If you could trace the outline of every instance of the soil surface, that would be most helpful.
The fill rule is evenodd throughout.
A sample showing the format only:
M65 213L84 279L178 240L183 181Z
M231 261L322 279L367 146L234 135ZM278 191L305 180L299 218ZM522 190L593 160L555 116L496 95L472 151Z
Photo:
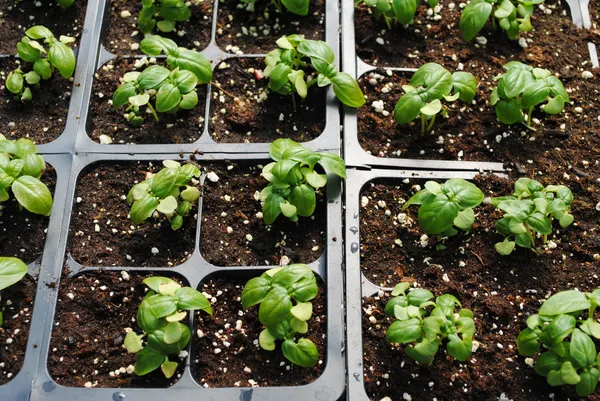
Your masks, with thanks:
M157 144L178 143L191 143L197 140L202 134L204 125L206 97L206 85L197 86L198 97L199 103L193 110L179 110L177 114L159 113L160 122L156 122L151 114L142 114L145 120L141 127L137 128L130 125L124 115L127 114L124 106L116 110L112 106L112 96L120 84L120 80L127 72L135 70L133 60L118 59L110 61L97 72L92 87L92 99L87 123L89 132L93 141L100 142L100 136L105 135L111 137L113 143ZM146 67L141 67L138 71L142 71Z
M260 174L262 169L257 167L232 163L227 165L214 165L206 168L218 175L219 181L214 183L207 179L204 186L200 250L203 256L208 262L218 266L279 265L282 257L286 256L293 263L309 263L317 260L325 249L326 215L326 204L323 194L317 195L317 204L314 215L308 218L300 217L299 223L292 223L281 214L272 226L266 227L263 220L261 203L255 197L268 183Z
M34 1L28 0L21 1L7 0L0 0L0 36L2 40L0 44L0 54L9 54L13 55L17 53L17 45L23 37L26 30L35 25L44 25L52 31L56 38L64 35L76 38L74 46L78 45L84 23L87 0L75 0L72 6L66 9L61 8L56 2L49 0ZM35 5L40 2L40 6Z
M47 143L57 139L62 133L65 127L69 109L73 81L65 79L56 71L49 80L42 80L39 88L32 88L32 99L24 104L4 87L6 79L11 72L19 66L21 60L11 57L0 59L0 133L9 139L17 139L21 137L26 137L38 144ZM32 69L31 63L24 63L20 66L25 73Z
M194 249L196 230L196 208L185 218L183 226L174 232L166 220L149 219L138 226L134 226L128 216L130 208L125 198L133 185L144 180L148 172L157 173L164 166L159 162L150 163L144 162L137 163L105 164L91 167L80 174L76 191L76 203L74 207L71 226L71 241L68 251L76 261L85 266L137 266L170 267L183 263L190 257Z
M0 255L17 257L28 264L35 261L41 262L49 221L49 217L35 214L21 208L11 191L11 198L6 202L1 203L3 208L0 214ZM54 194L56 179L56 171L48 165L47 169L41 179L47 186L52 194Z
M281 14L270 1L258 0L253 4L254 12L248 10L249 5L245 5L237 0L219 0L216 42L219 46L226 51L234 53L257 54L265 54L276 48L276 40L285 35L296 34L304 35L306 39L325 40L325 0L310 0L308 16L299 16L284 9Z
M221 85L221 90L216 89L212 92L210 134L215 141L223 143L269 143L283 136L299 142L307 142L321 135L325 127L326 108L325 103L325 89L314 86L310 88L304 102L299 96L281 95L268 90L268 78L256 79L255 71L264 69L264 58L241 59L230 59L218 65L214 74L213 81Z
M384 317L383 309L389 296L368 298L364 300L363 331L366 390L374 401L387 396L400 401L406 392L415 400L447 399L460 400L487 400L506 399L524 401L553 399L558 400L577 399L573 388L552 388L517 353L515 342L520 330L524 329L527 317L536 312L545 298L558 291L576 288L585 291L597 288L600 271L600 241L598 235L600 215L595 206L598 201L599 185L596 179L579 178L568 181L548 171L538 178L544 184L564 184L570 186L575 198L572 208L575 224L563 230L556 225L549 239L554 243L537 254L521 247L508 257L499 256L492 246L503 238L495 232L495 222L502 216L489 205L476 210L476 222L471 232L445 240L446 250L436 251L437 239L424 237L417 223L418 207L411 207L398 219L402 204L417 190L415 184L424 185L417 180L367 183L360 194L369 201L361 210L361 271L373 282L390 288L400 281L410 281L437 294L451 293L474 312L477 331L475 337L480 346L468 363L458 363L450 358L441 350L431 367L420 367L405 357L402 350L391 348L385 341L385 331L391 322ZM476 183L486 195L499 196L512 194L512 180L479 176ZM533 170L529 169L526 175L533 177ZM374 323L369 320L371 315L376 319ZM599 399L596 394L588 399ZM390 217L384 214L390 209Z
M0 311L2 311L4 321L0 329L0 373L0 385L7 383L20 371L24 358L28 338L31 314L32 314L35 294L36 290L36 280L27 274L21 281L3 290L2 291L2 298L0 302Z
M135 45L143 39L144 34L139 31L137 24L137 17L142 6L140 1L134 0L110 0L109 16L105 25L105 35L102 42L106 49L114 54L123 55L135 55L142 53ZM210 41L212 26L213 0L205 0L190 6L192 13L190 21L176 23L176 31L169 33L160 32L156 29L153 33L172 39L181 47L200 51L207 47ZM129 11L130 15L124 18L120 15Z
M192 356L196 358L195 377L200 384L210 387L235 387L296 386L310 383L320 376L326 364L326 298L321 281L319 294L313 301L313 315L309 322L309 329L306 336L316 344L321 358L316 366L311 368L298 367L289 362L282 354L279 341L274 351L263 350L258 343L258 337L263 328L258 319L258 307L253 307L248 310L243 309L240 299L243 287L251 277L242 279L225 276L214 278L204 284L201 289L210 300L213 296L214 319L203 313L196 313L197 325L193 333L193 347Z
M113 271L102 271L69 277L65 268L60 285L57 310L48 359L48 368L51 376L61 385L71 387L84 387L87 383L94 387L109 387L120 388L143 387L149 388L168 387L177 381L184 369L184 364L180 362L178 372L170 379L166 379L159 369L144 376L127 373L127 368L132 369L135 362L135 354L128 354L123 344L126 334L125 328L130 328L141 334L139 327L134 323L138 308L147 290L142 280L153 274L132 272L127 275ZM182 362L176 357L169 360Z

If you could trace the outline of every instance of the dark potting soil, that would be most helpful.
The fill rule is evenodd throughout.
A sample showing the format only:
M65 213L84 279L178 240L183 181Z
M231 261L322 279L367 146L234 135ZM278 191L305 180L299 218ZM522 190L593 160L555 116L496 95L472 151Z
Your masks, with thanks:
M105 36L102 43L108 51L120 55L137 55L142 53L138 48L132 49L131 44L138 44L144 37L137 25L137 18L142 5L140 1L134 0L111 0L109 7L109 17L106 24ZM197 5L193 4L190 7L192 15L189 21L177 23L175 31L170 33L161 32L156 29L153 33L172 39L181 47L200 51L207 47L210 41L212 26L213 0L200 0ZM124 18L120 16L125 11L131 14ZM183 33L180 37L179 31Z
M11 72L18 67L21 60L11 57L0 59L0 79L1 83L0 98L0 133L8 139L28 138L38 144L51 142L61 135L66 125L73 81L65 79L56 71L49 80L42 80L39 88L32 88L32 99L24 104L4 87L6 79ZM32 68L31 63L22 63L23 72L29 72Z
M61 8L55 1L48 0L34 1L29 0L16 2L12 0L0 0L0 12L2 16L0 23L0 36L2 40L0 44L0 54L16 55L17 51L17 44L25 34L26 30L35 25L43 25L52 31L57 39L62 35L70 36L77 39L74 45L78 45L84 23L87 0L75 0L72 6L66 9ZM35 3L40 3L39 8Z
M36 261L41 262L49 221L49 217L35 214L21 208L11 191L9 201L3 202L1 204L3 208L0 212L0 255L7 256L18 257L26 263L30 263ZM47 165L47 169L41 179L47 186L52 194L54 195L56 180L56 171L51 167Z
M68 251L76 261L85 266L136 266L169 267L183 263L190 257L195 245L197 211L196 207L184 220L184 224L179 230L173 231L166 219L158 220L151 218L136 227L128 217L130 208L125 198L133 185L144 180L148 172L155 173L164 167L161 162L138 162L136 163L104 164L91 167L80 174L76 191L76 199L71 226L71 241Z
M317 195L317 205L313 217L300 217L298 223L293 223L282 215L268 228L263 221L261 203L255 197L268 183L260 174L262 169L255 166L241 165L231 163L226 165L212 165L206 169L215 173L219 178L218 182L204 181L200 249L204 258L213 265L224 266L278 265L283 256L289 257L290 263L309 263L318 259L325 247L326 215L326 204L323 194Z
M495 222L502 216L490 206L483 206L479 212L472 232L453 237L443 242L447 249L436 251L437 239L424 237L417 223L417 206L401 212L401 205L417 189L412 186L425 183L417 180L367 183L360 195L368 197L368 204L361 208L361 271L374 283L390 288L401 281L416 282L419 287L430 289L437 295L451 293L474 312L477 331L475 337L480 346L467 363L460 363L450 358L441 350L431 367L418 366L407 358L401 350L391 348L385 341L385 331L391 322L385 319L383 309L388 298L371 297L364 300L363 333L366 389L370 397L377 401L386 396L398 401L407 393L415 400L431 400L433 396L440 400L495 400L504 394L507 399L522 401L551 399L553 393L555 400L577 399L572 388L551 387L529 367L517 352L515 342L520 330L525 329L527 316L535 313L545 298L558 291L576 288L585 291L597 288L600 273L598 225L598 213L594 206L598 200L598 186L585 177L575 182L565 182L555 175L547 174L538 178L544 185L562 183L570 186L575 198L572 209L576 224L564 229L555 225L553 234L549 238L557 247L553 249L541 249L538 254L519 247L511 256L503 257L496 253L493 245L503 238L495 232ZM478 176L475 182L487 196L510 195L513 181L491 176ZM385 210L390 210L391 216L385 216Z
M199 103L193 110L179 110L177 114L159 113L160 122L156 122L150 113L141 113L145 120L141 128L132 127L124 116L126 112L126 105L116 110L112 105L112 96L120 84L119 80L126 73L134 70L135 60L118 59L110 61L97 72L92 88L91 112L88 118L88 130L93 140L100 142L100 135L108 135L114 143L158 144L177 143L191 143L197 140L202 134L204 125L206 97L206 86L200 84L197 88Z
M279 341L274 351L263 350L258 343L258 337L263 328L258 318L258 307L253 307L247 310L243 309L240 298L244 285L251 277L243 279L226 276L219 276L203 284L200 290L217 300L213 304L214 319L202 312L196 312L197 325L193 333L193 344L192 358L195 358L195 378L201 384L210 387L235 387L296 386L310 383L320 376L326 364L326 296L324 292L324 286L321 281L319 294L313 301L313 314L309 322L309 329L306 336L316 344L321 359L315 367L309 368L298 367L289 362L282 354Z
M304 102L299 96L281 95L268 90L268 78L258 79L256 71L262 72L265 66L263 58L242 58L238 59L229 59L218 65L214 73L213 81L221 85L221 91L216 88L212 91L210 134L215 141L223 143L269 143L281 137L289 138L299 142L307 142L321 135L325 127L325 89L314 86L310 88Z
M48 368L51 375L58 384L70 387L83 387L88 383L95 387L145 387L149 388L168 387L177 381L184 369L184 364L177 356L169 359L179 362L178 372L170 379L166 379L160 369L143 376L127 373L127 368L132 369L135 362L135 354L129 354L123 346L127 327L141 333L135 321L137 310L148 288L141 281L154 274L132 272L126 275L120 272L110 271L101 271L69 277L68 271L64 269L59 289L57 310L48 359Z
M31 317L36 289L36 280L27 274L20 282L16 283L2 291L2 298L0 302L0 310L3 314L4 321L0 329L0 372L0 385L7 383L19 372L22 366L26 349L29 331Z
M306 39L325 40L325 0L310 1L308 16L300 16L292 13L284 8L281 14L270 1L258 0L253 5L254 11L247 11L248 6L236 0L219 0L216 42L221 48L232 53L240 51L246 54L265 54L276 48L276 40L285 35L296 34L304 35Z

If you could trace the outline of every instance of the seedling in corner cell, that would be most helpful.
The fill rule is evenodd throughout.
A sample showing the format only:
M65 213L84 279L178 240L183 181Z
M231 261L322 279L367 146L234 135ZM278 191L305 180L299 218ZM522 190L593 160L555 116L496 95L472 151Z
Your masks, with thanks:
M594 314L600 300L600 289L596 289L592 293L569 290L556 293L544 302L540 308L538 314L531 315L527 320L527 328L520 332L517 341L518 352L523 356L534 357L535 361L533 367L536 373L547 378L548 385L555 387L566 385L574 385L577 395L581 397L587 397L594 392L600 379L600 354L597 350L594 340L600 340L600 323L594 318Z
M142 0L142 7L138 15L138 26L141 32L145 34L151 32L155 27L162 32L170 32L174 31L177 22L181 22L188 21L192 14L189 4L183 0Z
M304 338L295 339L309 330L307 321L311 318L313 311L313 306L310 301L318 295L318 287L313 271L306 265L298 264L270 269L261 275L248 281L243 290L241 300L245 310L260 303L258 315L260 321L266 328L259 334L259 344L264 350L273 351L276 347L276 341L283 340L281 348L284 356L293 364L303 367L312 367L318 363L319 354L315 344L310 339Z
M470 230L474 222L475 216L473 209L484 200L484 195L478 187L464 179L453 178L440 185L434 181L427 181L424 189L413 195L403 206L402 211L412 205L419 205L418 220L419 225L425 233L438 235L444 237L456 235L458 232L456 228L466 231Z
M388 29L391 29L399 24L405 25L412 24L419 4L419 0L354 0L355 7L362 3L371 9L376 19L378 20L383 17ZM438 0L427 0L428 5L433 8L438 4Z
M171 160L164 160L163 164L165 168L144 181L133 186L127 196L127 201L131 206L130 217L134 224L140 224L155 214L165 216L174 231L178 229L183 225L183 218L189 214L200 195L200 191L194 186L188 185L192 180L201 176L200 170L193 164L182 165L178 162Z
M395 286L392 292L393 298L385 305L385 315L396 319L387 330L386 337L387 341L392 344L411 344L404 349L407 356L421 364L431 365L442 343L446 341L446 347L449 355L459 361L465 361L469 359L472 353L472 342L475 331L475 327L472 310L463 309L458 299L452 295L446 294L436 297L433 302L434 294L427 289L416 289L406 292L410 287L410 283L404 282ZM457 306L459 308L458 313L454 313Z
M276 41L278 48L268 53L265 59L266 67L263 74L270 79L268 86L271 91L284 95L291 95L298 94L302 99L306 98L309 88L316 83L318 87L325 87L331 85L336 96L342 103L350 107L361 107L365 102L364 96L356 81L347 72L339 72L335 63L334 53L327 43L320 41L304 39L303 35L291 35L282 37ZM316 73L311 72L307 59L309 60Z
M33 213L45 216L50 216L53 202L52 195L46 185L39 180L46 168L46 164L43 157L37 153L37 149L31 140L23 138L14 141L8 140L0 133L0 215L3 207L1 203L9 200L11 191L20 206Z
M306 16L308 13L309 8L310 0L271 0L271 4L277 9L279 13L282 13L284 7L290 12L297 15ZM239 0L243 3L248 4L252 11L254 11L254 5L257 0ZM260 0L265 1L267 0Z
M564 108L565 104L571 101L561 81L547 70L529 66L520 62L512 61L504 65L506 72L495 78L498 82L490 97L490 104L495 107L496 115L499 121L505 124L513 124L521 122L528 128L532 130L532 114L536 106L541 105L540 109L546 113L552 115L560 113Z
M273 142L270 146L269 151L271 158L276 161L263 166L262 175L270 184L260 192L260 199L263 203L263 219L266 224L272 224L281 213L294 222L298 221L298 216L308 217L312 215L316 206L316 192L327 185L327 174L321 174L314 170L317 163L326 170L346 179L346 172L344 160L335 154L328 152L315 152L290 139L281 138Z
M556 219L562 228L566 228L573 223L574 217L570 213L570 208L573 201L572 191L568 187L561 185L549 185L545 187L537 181L526 178L520 178L515 182L513 196L500 197L487 199L486 202L492 204L505 213L503 217L496 224L496 231L505 236L504 242L495 243L495 249L502 255L508 255L518 246L535 250L536 234L542 236L544 246L548 241L548 235L552 233L552 223Z
M26 264L19 259L12 257L0 257L0 291L1 291L18 282L24 277L28 270ZM0 328L3 323L3 316L0 307Z
M142 281L151 289L142 300L137 313L136 321L143 334L139 335L131 329L127 334L123 343L128 352L136 354L136 362L134 366L134 373L139 376L146 375L160 367L165 377L172 378L179 363L169 360L169 356L178 357L179 353L186 348L191 336L189 326L181 322L188 317L186 311L202 310L212 316L212 309L210 303L202 293L189 287L184 287L169 278L161 277L150 277Z
M17 45L18 56L24 61L31 64L31 68L27 63L9 73L5 85L9 92L13 93L15 97L24 102L32 99L32 93L31 88L39 88L41 80L49 80L56 68L64 79L69 79L73 74L75 67L75 56L68 44L74 42L74 38L62 35L57 40L49 29L40 25L36 25L26 31L25 35Z
M475 96L478 84L472 74L461 71L456 72L452 74L439 64L433 63L427 63L419 68L414 74L411 80L411 85L404 85L402 89L406 92L399 100L394 109L394 118L400 124L406 124L420 116L421 122L421 133L431 130L438 114L447 117L447 111L441 101L452 102L458 99L466 103L472 102Z

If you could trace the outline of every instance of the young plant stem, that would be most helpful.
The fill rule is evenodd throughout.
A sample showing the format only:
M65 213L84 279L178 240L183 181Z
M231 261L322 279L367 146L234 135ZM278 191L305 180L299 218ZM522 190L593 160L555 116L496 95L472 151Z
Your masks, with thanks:
M424 115L422 113L421 116L421 132L423 135L426 131L426 119Z
M383 15L385 21L388 28L389 29L391 30L392 28L390 21L390 18L385 15Z
M436 117L436 115L434 115L431 119L428 125L427 126L426 130L427 132L431 130L435 121Z
M528 111L527 118L527 122L528 126L531 126L531 122L532 114L534 107L535 106L531 106Z
M292 96L293 106L294 112L296 112L296 105L295 94L293 91L291 95Z
M532 230L526 222L525 221L524 225L527 231L527 235L529 236L531 245L533 250L535 250L535 235L532 234Z
M156 122L159 122L159 118L153 106L152 106L150 102L149 101L146 105L150 110Z
M271 0L271 3L275 6L279 13L282 13L282 5L281 0Z

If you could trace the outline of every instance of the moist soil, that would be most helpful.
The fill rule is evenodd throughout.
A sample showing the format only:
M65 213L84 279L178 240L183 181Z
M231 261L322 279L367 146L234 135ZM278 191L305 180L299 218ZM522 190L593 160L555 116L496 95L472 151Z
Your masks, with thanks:
M240 300L243 287L250 277L242 279L227 276L213 278L205 283L200 290L212 300L214 318L196 311L197 326L192 334L193 342L192 357L195 357L195 377L199 384L210 387L234 387L295 386L307 384L317 379L323 372L326 362L326 314L324 284L319 281L319 294L313 301L313 316L308 322L309 328L306 336L316 344L321 359L315 367L307 368L295 366L283 356L279 341L274 351L263 350L258 343L258 337L263 328L258 318L258 306L244 311Z
M560 175L546 174L537 177L544 185L561 183L569 186L575 195L572 210L576 223L563 230L556 224L549 238L557 246L539 250L539 254L519 247L508 257L499 256L494 249L494 244L503 238L495 232L495 223L502 215L490 206L481 206L472 231L444 241L445 249L436 252L437 239L423 237L417 222L418 207L411 207L398 219L402 204L425 182L416 180L367 183L360 194L368 198L368 205L361 207L361 270L371 282L391 288L400 281L408 281L419 287L430 289L434 294L451 293L474 312L479 348L468 362L460 363L449 358L445 351L440 351L431 367L418 366L405 356L401 348L391 348L385 341L385 331L391 322L384 315L384 307L390 295L377 294L363 301L363 332L365 367L365 387L372 400L379 400L386 396L398 401L407 393L415 400L447 399L460 400L485 400L508 399L516 401L577 399L573 388L554 388L547 385L544 377L538 377L516 350L516 339L528 316L535 313L545 298L559 291L576 288L585 292L597 288L600 271L598 225L600 216L595 206L598 201L599 186L595 179L581 178L572 182L561 179ZM477 176L476 183L487 196L510 195L515 174L510 180L489 176ZM533 170L528 169L527 176L534 177ZM598 401L598 395L588 397Z
M0 385L7 383L20 371L23 363L28 338L30 322L36 289L36 280L27 274L20 282L16 283L2 291L2 298L0 302L0 310L3 315L4 321L0 329L0 368Z
M308 16L300 16L292 13L284 8L281 14L270 1L257 0L253 5L254 11L248 11L247 6L237 0L219 0L216 41L222 49L235 53L240 52L247 54L265 54L276 48L276 40L285 35L295 34L304 35L306 39L325 40L325 0L314 0L310 1Z
M268 90L268 79L262 77L262 70L265 66L263 58L242 58L238 59L230 59L218 65L214 73L213 81L219 84L221 91L217 88L212 92L210 134L217 143L269 143L281 137L289 138L299 142L307 142L321 135L325 127L326 106L325 102L326 92L325 88L311 87L305 100L296 95L281 95Z
M170 379L166 379L160 369L143 376L126 373L127 368L135 364L135 354L129 354L123 346L127 327L139 333L143 331L134 323L137 310L147 290L142 280L153 274L131 272L123 278L123 274L115 271L101 271L69 277L69 272L65 267L60 285L57 310L48 359L48 367L50 374L58 384L70 387L83 387L88 382L94 387L128 388L143 387L149 388L168 387L175 383L183 372L184 365L178 357L169 360L180 362L178 372Z
M11 193L11 197L9 201L1 203L3 208L0 213L0 255L5 256L10 256L19 258L28 264L35 261L41 262L49 221L49 217L44 216L32 213L22 208ZM54 194L56 179L56 172L52 167L48 166L44 174L41 178L41 181L46 184L52 194ZM1 298L4 299L4 291Z
M65 127L69 109L73 81L64 79L58 72L53 73L50 79L40 81L40 88L32 88L32 100L23 103L5 88L4 84L9 74L21 64L20 60L13 57L0 58L0 78L1 82L0 99L0 133L8 139L28 138L38 144L51 142L61 135ZM22 63L21 67L24 73L32 69L31 63Z
M112 105L112 96L120 84L120 80L127 72L135 70L134 66L135 60L120 58L109 62L96 73L92 88L92 97L90 113L87 124L89 133L94 141L100 142L100 135L109 135L113 143L158 144L191 143L197 140L203 132L205 113L206 86L202 85L197 86L199 103L193 110L179 110L176 114L158 113L160 121L156 122L150 113L141 113L145 120L141 127L132 127L123 115L127 114L125 106L115 110ZM138 70L143 71L143 67Z
M134 0L111 0L108 19L104 38L102 43L107 50L118 55L131 55L142 54L138 48L132 49L131 44L138 44L144 37L137 25L137 18L142 5L140 1ZM161 32L156 29L153 33L172 39L181 47L200 51L207 47L210 41L212 26L213 1L205 0L195 5L191 5L192 16L189 21L176 23L176 30L170 33ZM129 12L130 16L124 18L120 16L122 12Z
M261 202L257 200L257 195L268 183L261 175L261 168L255 166L231 164L225 165L215 165L208 167L207 171L216 173L219 178L218 183L205 180L202 197L203 201L200 248L203 257L213 265L224 266L279 265L282 257L286 256L293 263L310 263L318 259L325 248L326 214L326 204L323 194L317 194L317 205L313 217L300 217L299 223L293 223L282 215L270 226L265 226L262 216Z
M50 29L57 39L62 35L74 37L76 41L73 45L77 47L84 23L87 0L75 0L72 6L66 9L61 8L56 2L48 0L35 1L27 0L23 1L5 0L0 0L0 36L2 40L0 44L0 54L9 54L13 55L17 53L17 45L24 35L25 31L35 25L43 25ZM40 2L40 7L35 5Z
M104 164L94 166L81 173L78 179L71 231L71 242L68 251L77 262L85 266L136 266L169 267L183 263L190 257L195 245L197 209L193 209L189 216L184 218L184 224L179 230L173 231L166 219L157 220L152 217L136 227L128 217L130 209L125 197L133 185L144 180L147 173L156 173L164 167L160 162L149 163L145 162L136 163Z

